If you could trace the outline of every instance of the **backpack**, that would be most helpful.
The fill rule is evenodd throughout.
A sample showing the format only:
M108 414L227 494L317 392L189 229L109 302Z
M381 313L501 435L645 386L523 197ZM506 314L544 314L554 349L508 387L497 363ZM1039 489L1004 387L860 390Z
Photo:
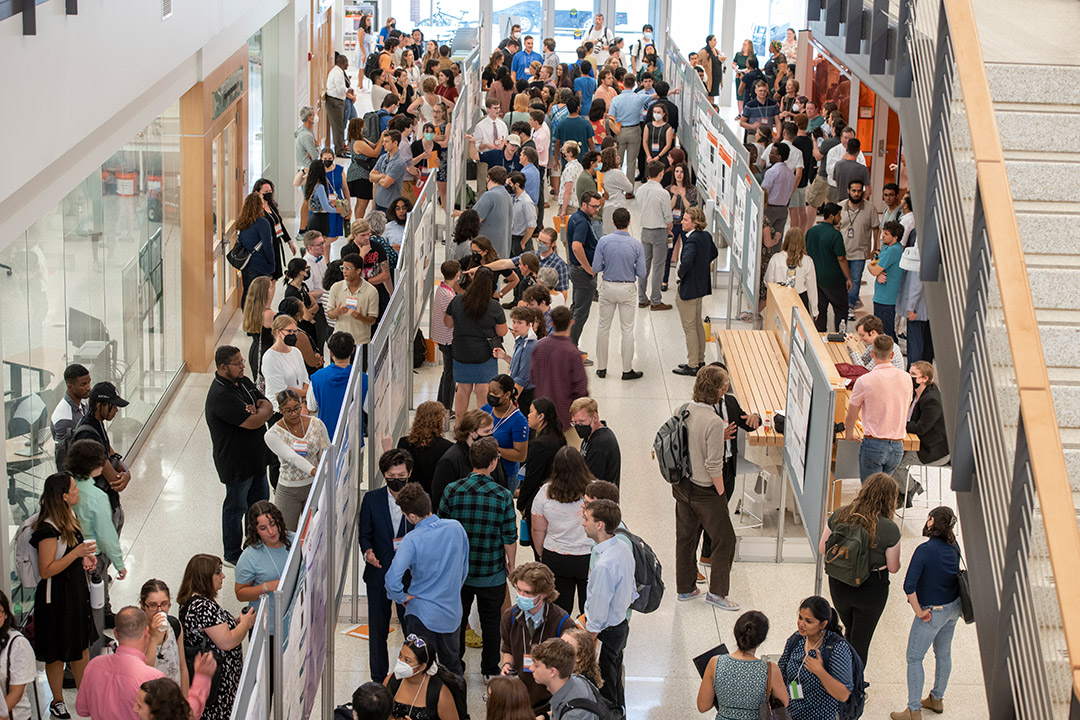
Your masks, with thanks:
M56 442L54 452L57 469L63 469L67 450L77 439L91 439L103 445L105 445L101 436L93 427L84 423L81 423Z
M599 690L585 677L578 675L576 676L588 684L594 699L574 698L562 706L562 716L573 710L581 710L593 714L600 720L625 720L626 716L624 709L618 706L600 694Z
M363 134L365 139L373 143L378 140L381 134L379 120L379 116L377 111L369 111L363 115ZM374 169L374 161L369 169ZM377 160L375 157L370 160Z
M847 700L839 705L838 712L838 720L856 720L861 717L865 709L866 697L865 689L867 685L864 676L864 666L861 658L847 642L834 632L828 632L821 648L821 654L823 662L827 669L833 652L847 652L851 654L853 688Z
M869 559L870 540L868 531L859 523L851 522L849 517L849 522L837 522L826 542L824 570L829 576L852 587L859 587L870 575ZM853 513L851 517L864 517L857 513Z
M422 367L427 357L427 346L422 331L418 328L414 337L413 358L413 368L416 369Z
M38 512L34 513L19 525L14 537L15 553L15 571L22 586L27 590L36 589L42 579L39 570L39 558L37 548L31 545L30 540L39 516ZM63 557L68 548L62 538L57 538L57 544L56 559Z
M368 54L363 70L363 76L370 78L370 73L375 70L380 68L380 63L382 56L386 53L383 51L379 51Z
M683 404L677 412L662 425L656 434L653 447L653 454L658 463L661 474L668 483L675 484L691 477L691 462L689 452L689 442L686 422L689 416L688 404Z
M460 720L468 720L470 716L468 712L466 692L463 683L457 681L446 684L452 695ZM437 708L440 694L444 683L438 676L431 676L426 692L425 703L428 708ZM388 683L389 688L395 696L401 684L401 680L392 675Z
M635 566L635 583L638 593L638 598L630 605L630 609L642 613L651 613L659 607L663 596L664 586L662 579L662 567L651 547L642 539L623 528L616 528L615 534L621 534L631 541Z

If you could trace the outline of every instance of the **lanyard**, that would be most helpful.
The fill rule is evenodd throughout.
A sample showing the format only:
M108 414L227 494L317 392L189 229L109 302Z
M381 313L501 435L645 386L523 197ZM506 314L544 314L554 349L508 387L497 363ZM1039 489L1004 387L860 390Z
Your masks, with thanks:
M511 412L502 418L498 418L495 415L495 410L496 409L492 408L492 418L499 421L494 424L492 433L494 434L517 410L516 408L512 406Z
M796 674L796 681L799 682L799 678L801 677L801 673L805 666L805 661L808 656L809 651L805 651L804 656L800 665L799 669ZM824 634L823 634L817 645L809 650L818 650L823 643L824 639Z
M282 568L279 567L272 553L268 547L264 543L263 548L269 557L277 572L279 580L283 572Z
M240 383L236 383L234 386L235 389L243 390L252 405L256 405L256 401L251 394L249 390ZM229 389L229 386L221 380L219 376L214 379L221 383L223 387Z
M854 229L854 223L857 219L862 210L861 206L853 215L849 205L846 211L848 219L849 229Z

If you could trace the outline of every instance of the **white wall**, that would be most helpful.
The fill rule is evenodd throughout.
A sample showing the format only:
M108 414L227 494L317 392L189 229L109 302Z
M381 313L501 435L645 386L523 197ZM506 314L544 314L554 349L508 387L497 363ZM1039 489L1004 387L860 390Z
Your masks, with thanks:
M52 0L37 7L37 36L23 37L19 16L0 22L0 93L5 111L0 114L0 248L25 229L178 97L247 42L248 38L285 8L292 9L296 0L179 0L173 3L173 15L163 22L157 0L112 0L79 3L79 15L65 16L62 0Z

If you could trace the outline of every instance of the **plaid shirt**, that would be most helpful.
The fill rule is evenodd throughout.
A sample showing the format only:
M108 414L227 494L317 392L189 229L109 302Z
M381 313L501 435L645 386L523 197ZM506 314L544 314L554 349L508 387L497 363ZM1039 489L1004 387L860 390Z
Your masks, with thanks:
M466 584L483 587L498 585L505 581L506 574L505 545L516 543L518 536L517 521L511 492L495 483L490 476L474 473L465 478L455 481L448 486L441 497L438 516L458 521L465 528L469 541L469 568Z
M537 256L541 267L554 267L558 273L558 282L555 290L562 291L569 289L570 284L568 266L565 260L560 257L557 252L552 252L548 257L544 257L537 253Z

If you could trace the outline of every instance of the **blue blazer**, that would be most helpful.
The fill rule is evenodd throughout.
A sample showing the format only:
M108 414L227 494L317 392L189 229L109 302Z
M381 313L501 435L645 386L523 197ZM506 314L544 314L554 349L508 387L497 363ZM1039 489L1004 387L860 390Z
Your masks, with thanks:
M679 283L678 296L685 301L696 299L711 294L710 264L718 257L718 251L711 235L703 230L695 230L684 239L678 272Z
M402 517L401 525L396 528L392 526L388 502L389 490L385 485L377 489L365 493L361 504L359 526L359 543L362 556L369 549L373 550L376 558L383 567L379 568L365 562L363 576L365 583L382 585L387 571L395 555L393 540L397 537L403 537L405 533L412 530L413 526Z
M275 253L273 239L273 229L266 217L260 217L254 224L238 232L238 242L251 253L251 257L243 272L250 276L272 276L275 270Z

